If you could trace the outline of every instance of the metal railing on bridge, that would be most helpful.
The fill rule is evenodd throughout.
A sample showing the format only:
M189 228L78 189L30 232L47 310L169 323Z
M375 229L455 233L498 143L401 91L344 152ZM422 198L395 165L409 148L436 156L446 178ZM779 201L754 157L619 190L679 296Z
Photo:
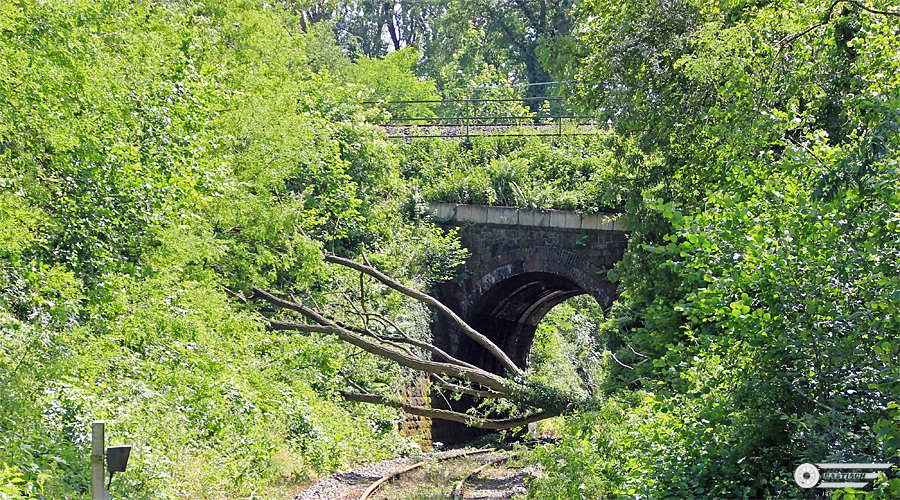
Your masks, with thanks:
M383 126L391 138L466 138L479 135L508 136L555 136L590 133L588 129L596 127L597 123L594 117L573 112L562 95L547 95L541 96L507 97L488 97L409 99L370 101L364 104L381 107L390 113L390 118Z

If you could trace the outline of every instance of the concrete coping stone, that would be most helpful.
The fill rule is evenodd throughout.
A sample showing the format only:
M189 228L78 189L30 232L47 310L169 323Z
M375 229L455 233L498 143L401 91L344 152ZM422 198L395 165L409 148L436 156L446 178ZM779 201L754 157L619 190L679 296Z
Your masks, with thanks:
M485 224L488 222L487 217L489 207L484 206L462 205L457 205L454 218L458 221L468 221Z
M482 206L448 203L439 203L431 202L429 206L429 213L439 219L473 223L509 226L536 227L590 231L624 231L616 219L615 215L581 214L575 212L556 210L522 209L513 207Z

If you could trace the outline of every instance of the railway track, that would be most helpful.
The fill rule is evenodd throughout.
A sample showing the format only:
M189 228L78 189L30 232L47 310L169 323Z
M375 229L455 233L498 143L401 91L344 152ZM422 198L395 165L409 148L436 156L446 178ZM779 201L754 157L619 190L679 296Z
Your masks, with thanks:
M495 452L494 447L461 452L449 452L442 455L424 460L383 476L371 484L363 493L358 500L375 500L376 492L386 484L393 481L397 481L405 475L413 472L426 466L433 465L452 460ZM465 484L489 467L503 463L507 461L515 455L507 454L490 460L471 470L460 479L452 484L452 488L446 487L447 496L440 496L454 500L465 500ZM436 496L428 498L439 498Z
M450 495L451 500L465 500L463 493L464 491L465 483L469 481L469 479L479 474L488 467L505 462L514 457L514 455L509 455L494 459L471 472L460 480L455 486Z

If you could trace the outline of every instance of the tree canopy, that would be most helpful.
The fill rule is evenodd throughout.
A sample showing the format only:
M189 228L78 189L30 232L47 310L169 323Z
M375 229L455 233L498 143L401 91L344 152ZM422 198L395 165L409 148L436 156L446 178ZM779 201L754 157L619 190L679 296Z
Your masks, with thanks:
M110 442L134 445L129 473L116 476L112 490L123 498L283 498L318 475L417 450L418 444L398 433L399 409L436 416L402 402L401 393L423 368L435 389L482 397L481 413L446 416L471 424L505 428L553 415L559 442L530 454L547 471L529 490L530 498L810 497L792 478L801 462L895 463L900 451L900 268L900 212L898 159L900 8L881 1L746 2L668 1L298 1L15 0L0 3L0 443L0 498L84 498L88 489L87 435L91 419L107 420ZM467 257L454 228L442 227L422 209L428 200L615 213L630 231L629 250L609 277L618 281L620 298L609 312L575 301L548 315L535 342L535 366L494 374L455 361L429 344L429 323L441 308L429 293ZM453 104L425 103L402 111L385 103L401 99L539 95L548 80L562 81L572 105L607 124L582 135L390 141L378 126L399 115L433 117ZM865 491L836 491L834 497L896 498L900 481L890 470Z
M624 383L649 389L658 399L642 403L657 422L641 424L637 439L606 430L595 439L610 439L639 457L620 464L640 470L653 481L632 482L631 475L612 477L600 489L653 496L799 496L790 473L801 462L890 462L898 457L898 398L896 240L893 221L897 218L897 41L900 12L888 4L833 1L802 4L681 2L617 3L598 1L585 4L587 15L566 55L555 62L583 85L574 86L584 104L605 111L615 130L665 159L659 168L644 172L653 178L632 213L634 231L629 254L618 268L623 296L618 314L619 358L633 369L619 369ZM867 494L873 498L890 497L900 489L899 480L890 478Z

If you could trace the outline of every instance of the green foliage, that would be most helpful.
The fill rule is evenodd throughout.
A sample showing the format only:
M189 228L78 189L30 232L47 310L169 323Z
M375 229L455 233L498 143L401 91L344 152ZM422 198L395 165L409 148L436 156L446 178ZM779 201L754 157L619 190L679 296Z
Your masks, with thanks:
M308 26L308 22L328 21L339 42L354 59L391 57L394 53L416 48L421 55L418 65L419 75L434 81L440 90L452 90L459 87L454 84L460 76L495 75L490 81L494 86L507 78L519 84L532 84L554 80L537 54L540 47L546 52L552 51L573 29L574 12L580 2L576 0L565 0L549 4L534 2L497 3L480 0L449 2L437 0L332 0L312 2L289 2L288 6L301 15L303 29L311 32L316 26ZM527 95L544 95L542 86L524 89Z
M281 8L250 2L22 2L0 3L0 281L0 479L3 498L83 498L89 489L88 434L91 420L106 420L109 443L134 446L128 472L113 481L113 495L128 498L283 498L275 484L291 486L312 476L411 451L410 444L396 432L396 411L343 402L337 393L345 369L367 381L403 383L398 371L328 338L273 334L239 300L250 285L278 287L328 303L336 300L327 286L339 280L321 261L321 249L352 253L362 251L410 280L429 285L444 279L463 254L455 238L421 221L404 219L398 209L404 187L396 149L371 122L381 120L380 113L356 104L374 90L347 83L350 64L321 26L298 31L299 19ZM410 58L386 61L397 81L417 82L409 75ZM409 312L385 298L396 318ZM359 66L362 82L379 68Z
M16 467L10 467L3 462L0 472L0 499L5 500L17 500L26 498L32 494L36 490L34 482L27 482L22 478L22 473L18 471Z
M670 346L672 374L683 379L680 387L691 387L697 382L685 380L693 361L706 363L709 356L723 373L713 387L728 387L735 404L731 414L762 406L771 415L781 415L765 426L767 436L779 436L768 444L767 454L780 447L786 451L781 474L786 475L798 461L886 461L896 456L896 440L889 440L893 410L884 405L897 399L898 361L889 332L896 331L896 305L892 299L897 273L892 256L897 252L892 226L897 216L896 175L893 168L872 182L876 187L864 198L856 191L828 203L813 201L794 176L746 179L745 197L723 192L710 197L706 211L692 218L664 208L678 230L660 250L675 258L669 261L686 282L698 284L676 308L689 319L689 342L680 349Z
M543 445L530 453L529 458L544 466L544 474L529 485L528 498L555 500L616 498L619 486L628 472L621 454L624 448L623 441L627 439L629 425L636 423L636 419L627 413L627 405L613 398L605 402L602 408L596 411L568 418L565 422L559 441L552 445Z
M390 101L430 101L439 100L434 82L430 80L420 81L413 72L421 57L421 52L410 47L389 53L382 59L363 57L358 58L347 72L348 77L351 81L364 85L367 90L363 98L369 101L375 100ZM405 118L426 119L435 117L434 104L422 104L395 106L385 105L391 112L392 118ZM415 124L424 124L424 121L416 121Z
M624 210L628 199L641 187L640 171L657 160L640 152L633 144L605 131L585 136L565 136L549 139L537 137L472 137L470 146L465 143L429 139L414 141L402 153L401 170L425 200L469 204L516 206L526 208L551 208L589 212L614 212Z
M613 5L603 1L586 3L578 40L567 46L569 60L556 60L584 85L578 87L583 102L607 112L617 132L628 135L649 155L660 155L665 161L641 172L644 183L628 200L631 250L617 267L621 298L606 326L617 358L632 368L615 365L614 377L627 389L642 387L656 396L640 405L648 415L622 453L633 461L619 493L652 497L803 497L790 475L801 462L889 462L897 458L897 385L895 283L897 198L897 61L887 44L897 43L897 15L859 4L816 2L798 10L776 3L657 2ZM890 496L890 473L872 492L836 492L836 496Z
M605 321L604 315L594 299L587 296L577 296L554 307L544 318L538 326L531 351L529 373L536 381L582 397L600 395L609 374L608 359L603 355L608 348L607 339L602 337L598 325Z
M483 117L478 123L491 122L490 117L496 117L495 123L523 123L523 120L513 121L500 119L503 117L528 117L532 115L522 102L524 86L516 85L514 80L505 69L486 62L482 42L486 37L484 31L469 25L467 30L460 38L463 45L440 68L435 78L440 84L441 98L446 100L439 109L439 116L444 117ZM452 102L455 100L472 100L467 102Z
M477 40L487 47L478 50L482 55L492 49L500 54L494 65L506 74L515 74L517 80L523 83L536 84L552 81L555 79L538 55L539 47L555 46L556 41L569 35L573 28L573 13L580 2L576 0L563 0L549 4L537 2L518 2L505 4L479 0L468 2L460 2L458 7L467 22L456 25L467 28L472 25L486 36ZM545 88L541 86L530 86L525 91L526 96L544 96Z

